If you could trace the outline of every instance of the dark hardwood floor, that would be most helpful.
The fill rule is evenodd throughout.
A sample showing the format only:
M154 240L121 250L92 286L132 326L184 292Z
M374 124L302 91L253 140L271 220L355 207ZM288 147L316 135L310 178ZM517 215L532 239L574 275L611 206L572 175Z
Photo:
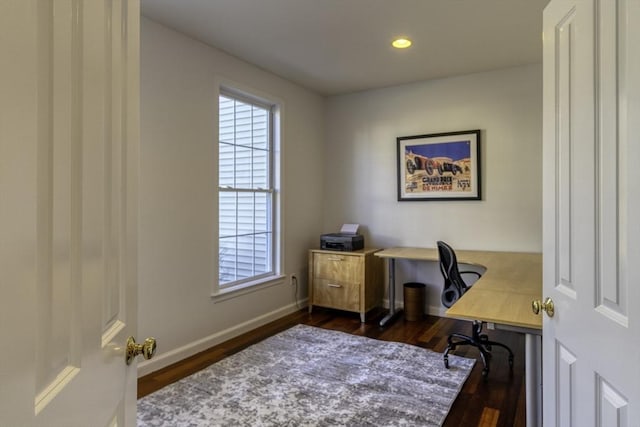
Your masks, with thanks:
M177 363L138 379L138 394L139 398L206 367L257 342L299 323L360 335L383 340L402 342L442 352L446 349L448 335L453 332L470 333L470 322L460 321L432 316L425 316L423 321L408 322L401 317L383 329L377 325L384 311L370 313L365 324L361 324L358 314L318 308L314 308L313 314L308 314L305 309L287 316ZM443 426L448 427L523 427L525 422L524 353L524 335L496 330L488 332L490 339L502 342L511 347L515 355L513 371L509 370L506 353L499 349L495 350L489 375L486 381L482 376L482 363L480 358L453 405ZM470 357L477 357L477 350L472 348L459 348L455 354Z

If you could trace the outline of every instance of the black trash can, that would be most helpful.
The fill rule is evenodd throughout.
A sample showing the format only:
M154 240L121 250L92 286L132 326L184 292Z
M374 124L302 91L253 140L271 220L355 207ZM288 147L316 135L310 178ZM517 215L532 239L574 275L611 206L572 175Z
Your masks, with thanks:
M404 283L404 316L406 321L418 321L423 319L425 302L425 290L426 286L424 283L412 282Z

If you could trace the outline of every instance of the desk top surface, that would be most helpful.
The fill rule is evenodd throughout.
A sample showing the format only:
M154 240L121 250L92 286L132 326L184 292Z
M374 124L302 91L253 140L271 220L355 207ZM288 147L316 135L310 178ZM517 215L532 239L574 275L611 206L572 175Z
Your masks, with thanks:
M542 289L542 254L535 253L482 251L455 250L459 264L478 265L486 269L482 276L446 313L450 317L473 320L481 320L510 326L537 329L542 329L542 318L531 311L531 300L541 299ZM437 248L423 248L393 247L378 252L374 255L385 258L432 261L439 261Z

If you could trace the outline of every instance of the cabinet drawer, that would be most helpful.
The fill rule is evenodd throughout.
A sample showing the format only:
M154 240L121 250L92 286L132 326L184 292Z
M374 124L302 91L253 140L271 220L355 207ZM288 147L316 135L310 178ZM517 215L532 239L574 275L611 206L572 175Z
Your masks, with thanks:
M328 279L313 279L313 304L316 305L334 308L351 311L360 311L360 286L358 283L339 281Z
M352 283L361 281L362 273L361 266L363 257L345 255L338 253L334 254L316 253L313 259L313 266L314 278L334 280L340 282L347 282Z

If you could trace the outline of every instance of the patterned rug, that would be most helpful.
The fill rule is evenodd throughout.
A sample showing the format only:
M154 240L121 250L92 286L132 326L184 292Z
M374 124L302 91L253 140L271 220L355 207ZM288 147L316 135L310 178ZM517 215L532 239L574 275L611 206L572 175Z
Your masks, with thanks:
M382 341L304 325L299 325L269 338L139 400L137 426L435 426L441 425L476 360L449 355L450 370L444 368L441 354L407 344Z

